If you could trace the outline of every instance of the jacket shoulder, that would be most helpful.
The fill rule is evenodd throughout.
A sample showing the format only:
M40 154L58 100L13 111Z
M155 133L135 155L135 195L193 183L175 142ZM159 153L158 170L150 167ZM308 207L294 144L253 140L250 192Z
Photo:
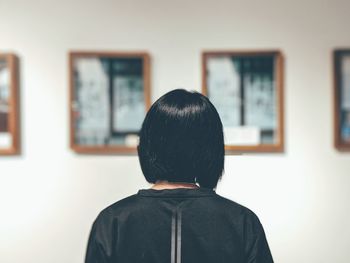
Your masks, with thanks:
M129 196L122 199L113 203L105 208L100 212L98 217L103 217L117 215L121 213L122 212L129 211L133 209L133 207L137 207L139 203L139 199L137 195L135 194L130 196Z
M250 209L234 201L222 196L218 194L216 194L216 204L217 208L222 209L224 209L225 212L234 214L235 215L243 216L249 219L254 221L258 220L259 222L258 216Z

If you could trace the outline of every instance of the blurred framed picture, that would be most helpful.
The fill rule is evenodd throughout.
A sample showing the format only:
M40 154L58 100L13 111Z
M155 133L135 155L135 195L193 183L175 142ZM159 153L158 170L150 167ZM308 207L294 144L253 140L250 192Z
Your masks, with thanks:
M334 118L335 122L334 129L335 146L338 150L343 151L350 151L350 49L338 49L340 50L335 50L333 54L334 72Z
M13 54L8 54L0 53L0 155L14 155L19 153L19 113L18 108L19 104L18 99L18 61L17 57Z
M138 142L138 134L147 111L150 106L150 58L147 53L97 52L70 52L69 57L70 89L70 117L71 123L70 134L70 143L73 150L80 153L117 153L135 153Z
M281 52L277 51L211 51L202 53L202 80L203 84L202 89L203 94L207 95L217 109L222 121L224 127L225 145L226 152L282 152L284 147L283 98L283 58Z

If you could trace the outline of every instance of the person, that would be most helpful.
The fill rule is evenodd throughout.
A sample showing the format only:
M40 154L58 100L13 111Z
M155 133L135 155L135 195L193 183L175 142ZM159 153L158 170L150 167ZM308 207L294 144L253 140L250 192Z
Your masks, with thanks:
M165 94L154 103L146 115L139 136L138 155L142 171L147 181L154 185L149 189L141 189L135 194L119 201L104 209L98 216L93 224L88 243L85 260L86 263L138 263L144 262L157 263L229 263L269 263L273 261L263 228L257 216L249 209L219 195L215 191L218 182L224 172L224 140L222 123L217 111L209 99L199 93L178 89Z

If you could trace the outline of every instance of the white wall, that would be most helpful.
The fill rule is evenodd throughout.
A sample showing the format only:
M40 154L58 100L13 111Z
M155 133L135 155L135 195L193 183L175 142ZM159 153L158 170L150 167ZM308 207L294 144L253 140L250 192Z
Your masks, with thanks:
M16 52L21 60L21 78L23 154L18 157L0 157L0 263L74 263L83 262L88 233L95 217L102 208L149 185L144 182L136 156L79 156L68 149L67 52L72 49L103 50L145 50L150 52L152 60L153 101L167 91L179 87L200 90L200 53L206 49L244 49L280 48L285 54L286 148L285 154L230 156L226 157L226 175L216 191L249 207L257 213L263 223L276 262L289 263L342 263L349 262L350 224L350 154L336 152L332 144L332 95L331 52L334 47L350 45L349 22L350 2L345 0L319 1L313 0L217 1L115 0L0 0L0 50Z

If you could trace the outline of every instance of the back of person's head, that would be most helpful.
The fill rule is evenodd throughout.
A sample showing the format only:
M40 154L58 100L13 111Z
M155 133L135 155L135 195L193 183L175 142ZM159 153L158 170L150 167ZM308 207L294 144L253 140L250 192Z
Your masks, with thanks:
M215 188L224 170L224 146L223 129L221 121L217 111L208 98L197 92L190 92L181 89L177 89L167 93L157 100L152 106L148 112L143 123L140 133L140 140L138 148L139 159L144 176L148 182L154 183L160 180L171 182L175 182L198 183L201 187L210 188Z

